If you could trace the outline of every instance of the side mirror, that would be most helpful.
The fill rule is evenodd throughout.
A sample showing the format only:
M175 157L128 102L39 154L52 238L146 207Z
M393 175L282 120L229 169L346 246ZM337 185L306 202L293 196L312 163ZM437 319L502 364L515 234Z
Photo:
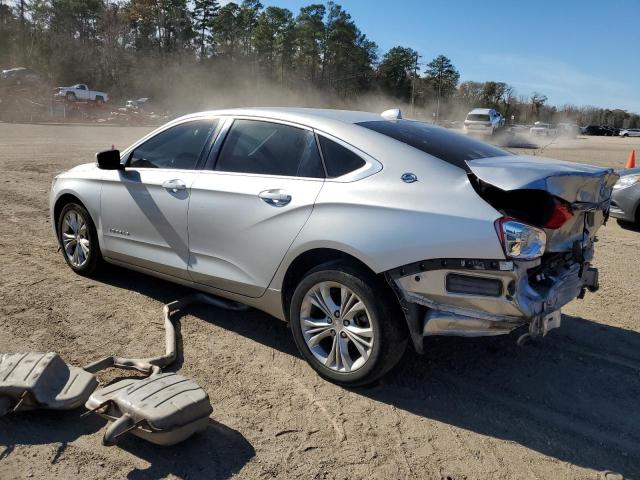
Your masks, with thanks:
M120 170L125 168L120 161L120 151L112 149L113 150L107 150L97 153L96 156L98 168L106 170Z

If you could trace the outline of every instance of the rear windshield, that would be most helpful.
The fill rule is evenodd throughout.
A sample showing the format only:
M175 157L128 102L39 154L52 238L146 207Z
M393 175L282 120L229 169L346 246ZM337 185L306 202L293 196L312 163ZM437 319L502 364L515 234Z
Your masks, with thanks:
M489 121L490 119L489 115L487 114L470 114L467 116L467 120L472 121Z
M358 125L370 129L404 143L451 164L470 172L469 168L466 163L467 160L492 157L508 156L510 153L494 146L449 130L420 122L404 120L396 121L371 121L358 123Z

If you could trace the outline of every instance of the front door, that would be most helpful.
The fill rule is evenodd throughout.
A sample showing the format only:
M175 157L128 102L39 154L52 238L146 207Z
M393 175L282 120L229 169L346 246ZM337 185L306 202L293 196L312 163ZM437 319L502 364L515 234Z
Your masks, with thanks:
M263 295L285 254L311 213L315 200L323 185L324 171L313 132L308 129L271 122L243 119L236 119L225 138L213 170L202 171L192 184L189 216L190 274L193 281L228 291L254 297Z
M101 227L104 255L109 258L180 278L188 278L187 268L189 257L187 220L192 184L197 175L197 165L214 127L214 120L196 120L177 125L161 132L134 149L130 155L124 171L108 171L103 178L101 197Z

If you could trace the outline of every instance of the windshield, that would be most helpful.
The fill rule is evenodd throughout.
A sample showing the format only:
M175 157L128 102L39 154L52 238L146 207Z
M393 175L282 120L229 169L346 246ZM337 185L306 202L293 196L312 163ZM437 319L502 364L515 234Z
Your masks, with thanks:
M488 114L468 114L467 119L467 120L472 121L490 121L490 118Z
M396 121L370 121L356 124L387 136L404 143L435 157L470 172L465 161L481 158L507 156L512 154L504 150L480 141L443 128L420 122L404 120Z

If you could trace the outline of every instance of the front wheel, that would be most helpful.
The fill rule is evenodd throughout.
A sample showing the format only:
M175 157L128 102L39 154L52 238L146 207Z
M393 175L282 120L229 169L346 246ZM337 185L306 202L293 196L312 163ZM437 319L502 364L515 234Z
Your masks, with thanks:
M347 386L362 386L374 382L396 365L406 350L408 335L407 327L401 311L392 294L380 279L363 269L340 265L324 265L316 268L307 273L296 289L290 305L290 321L294 340L302 356L319 375L335 383Z
M58 238L65 259L70 268L80 275L90 275L96 271L102 259L95 226L87 210L81 205L74 203L70 203L64 206L58 218Z

